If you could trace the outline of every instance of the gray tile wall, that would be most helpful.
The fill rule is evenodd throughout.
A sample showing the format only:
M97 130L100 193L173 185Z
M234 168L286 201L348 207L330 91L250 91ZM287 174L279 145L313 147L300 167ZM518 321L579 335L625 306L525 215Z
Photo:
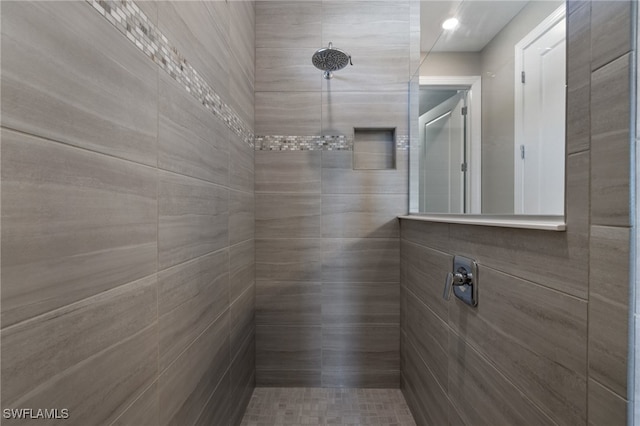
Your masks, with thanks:
M400 353L399 225L396 217L407 212L407 150L395 151L397 161L392 170L354 170L353 151L329 149L312 151L280 151L258 150L255 154L256 224L256 383L262 386L399 387ZM256 135L292 136L342 135L353 141L354 128L395 128L396 136L407 136L407 104L406 83L409 79L409 1L389 2L325 1L298 2L272 1L256 2ZM330 43L352 54L354 65L334 73L334 78L327 82L311 63L312 53Z
M2 4L2 128L1 132L2 214L2 300L2 408L68 408L72 425L105 424L128 425L197 424L238 425L255 384L254 149L120 32L88 2L11 2ZM138 6L248 127L253 128L254 41L255 15L254 2L141 2Z
M630 154L632 140L630 106L633 99L629 88L635 18L632 1L581 1L568 3L567 232L554 232L407 221L401 221L402 367L402 389L419 425L462 424L492 424L625 425L627 421L627 375L630 220L629 215ZM480 264L479 306L474 310L455 299L445 302L440 294L454 253L475 258Z

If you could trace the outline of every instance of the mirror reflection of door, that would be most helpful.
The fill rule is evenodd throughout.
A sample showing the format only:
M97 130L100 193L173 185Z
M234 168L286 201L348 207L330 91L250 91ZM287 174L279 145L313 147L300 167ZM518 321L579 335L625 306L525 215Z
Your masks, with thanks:
M514 213L519 214L560 215L564 213L565 106L566 81L565 76L565 27L564 8L561 8L540 24L520 42L516 46L516 72L520 74L516 76L516 118L514 186Z
M471 134L468 155L467 207L465 214L521 215L564 215L565 107L566 80L564 66L565 57L564 34L566 30L564 15L564 1L491 0L487 1L464 0L436 1L422 0L421 5L421 52L425 56L417 73L418 118L423 114L423 88L447 86L451 88L471 87L469 94L470 111L468 121ZM427 161L416 151L411 160L411 208L417 212L461 212L453 210L454 204L430 201L432 206L426 206L426 199L433 198L423 190L433 181L425 181L425 172L419 169ZM456 17L459 22L454 29L442 29L441 24L449 17ZM534 36L530 35L541 22L549 22L550 14L553 22L546 30ZM425 131L425 121L411 127L421 142ZM470 75L478 77L478 87L467 86ZM440 167L450 159L447 150L446 161L429 160ZM459 197L458 186L454 185L453 200ZM525 71L526 84L521 83L521 71ZM561 39L548 39L558 34ZM415 149L422 149L423 141ZM452 183L448 178L446 188ZM441 189L433 187L437 194Z
M421 159L423 172L421 178L422 203L421 208L425 211L437 213L466 213L468 201L467 180L467 118L468 114L467 97L468 90L448 89L434 89L431 94L432 103L441 102L431 108L420 117L421 130Z

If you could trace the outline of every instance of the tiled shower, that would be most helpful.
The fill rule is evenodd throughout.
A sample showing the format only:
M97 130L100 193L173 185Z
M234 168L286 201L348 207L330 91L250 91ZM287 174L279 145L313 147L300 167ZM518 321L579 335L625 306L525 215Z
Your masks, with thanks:
M61 2L1 2L1 142L1 371L2 409L50 409L59 419L30 421L39 424L115 425L239 425L255 388L332 388L255 394L256 403L286 404L281 395L306 403L307 421L322 424L315 412L324 397L348 407L370 404L406 419L405 411L384 406L384 399L405 403L395 389L401 389L417 425L542 424L626 425L629 385L627 379L629 251L632 225L629 206L632 78L635 68L635 2L568 1L567 233L397 220L408 208L409 76L419 67L417 1L174 1L89 0ZM477 311L441 297L442 285L455 253L479 260L484 287ZM340 77L326 81L310 61L312 52L330 43L351 53L354 64L336 73ZM385 425L385 417L353 416L335 422ZM26 420L10 419L3 414L3 424L27 424Z

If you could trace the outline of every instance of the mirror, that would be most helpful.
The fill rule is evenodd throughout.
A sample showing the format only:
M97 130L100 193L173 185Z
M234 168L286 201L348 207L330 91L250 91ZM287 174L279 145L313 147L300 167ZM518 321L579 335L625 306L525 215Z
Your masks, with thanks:
M420 43L422 60L410 83L411 125L410 213L430 213L522 215L564 216L566 57L566 30L564 1L511 1L453 0L449 1L421 1ZM450 23L450 29L443 29L443 21L455 17L459 22Z

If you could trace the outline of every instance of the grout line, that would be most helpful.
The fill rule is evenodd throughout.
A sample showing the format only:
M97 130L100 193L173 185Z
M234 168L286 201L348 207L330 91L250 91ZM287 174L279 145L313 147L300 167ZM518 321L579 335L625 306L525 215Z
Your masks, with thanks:
M33 396L37 395L41 388L45 388L49 384L70 373L76 372L100 357L117 347L136 340L150 328L155 326L157 329L157 323L152 323L146 326L132 334L127 336L116 342L110 346L103 349L98 352L94 353L63 370L57 370L56 374L50 376L42 381L37 385L21 395L17 399L10 403L16 406L27 405L27 401L33 400ZM151 383L157 381L157 376L155 376Z
M488 266L490 265L483 263L479 265L481 268L485 268L490 269L501 274L506 275L542 288L548 290L552 291L579 301L588 302L588 298L583 298L549 286L542 284L538 282L527 279L514 274L492 266ZM401 241L424 248L446 255L454 256L446 252L443 252L439 250L410 241L411 240L402 239Z
M232 300L229 294L229 299L230 300L229 305L229 310L231 307L231 305L235 305L242 297L244 297L247 292L251 291L253 286L251 285L249 285L239 296ZM255 323L254 321L254 325L255 327Z
M191 347L195 345L198 340L214 326L218 321L222 321L225 315L229 316L231 310L227 307L214 319L196 336L168 363L162 371L158 371L158 378L167 372ZM231 319L227 318L227 325Z
M584 154L585 153L590 152L590 145L589 147L578 150L573 152L569 152L567 153L567 157L572 156L576 156L580 154ZM591 135L588 136L591 137Z
M143 163L133 160L116 156L112 154L100 151L93 150L82 146L77 145L71 142L53 139L47 136L31 133L2 124L1 128L6 131L12 132L43 141L44 142L57 144L68 148L80 150L89 153L104 156L112 159L121 161L157 171L158 169L156 166Z
M608 392L625 401L626 402L630 402L628 398L619 394L601 382L596 379L592 377L588 377L588 381L592 381L600 386Z
M451 327L450 332L460 340L461 340L465 347L474 352L477 357L481 359L484 363L496 372L497 376L501 377L504 381L517 390L521 397L525 400L541 414L549 420L551 425L559 425L551 416L548 406L541 406L530 397L529 394L522 389L504 372L500 369L498 364L497 364L486 355L468 341L464 337Z
M160 153L159 145L160 125L160 73L156 67L156 102L157 100L156 111L157 112L156 121L156 209L156 277L159 276L160 268L160 192L161 177L158 169ZM156 330L156 365L155 380L158 384L155 397L156 399L156 408L160 406L160 341L160 281L156 278L156 321L157 325ZM159 416L160 410L159 407L155 413ZM158 15L156 12L156 22L158 22Z
M86 305L88 300L98 298L108 298L112 297L112 293L117 294L123 291L123 287L138 285L142 281L147 280L154 276L157 282L157 272L153 272L149 274L104 290L67 304L36 315L11 324L0 331L4 334L17 327L20 327L33 322L38 322L49 317L56 318L61 315L65 315L65 311L73 311Z
M590 70L591 75L592 74L601 70L614 62L615 62L619 60L627 55L631 55L632 56L634 51L631 49L622 53L618 56L601 65L594 69Z
M419 360L423 365L423 367L435 382L440 389L443 395L448 396L447 389L450 389L450 387L445 388L443 384L441 384L436 375L432 369L429 365L423 358L420 352L409 333L406 333L406 337L405 342L406 345L411 345L413 351ZM447 380L451 377L447 370ZM447 335L449 335L449 330L447 330ZM444 351L445 355L448 351ZM418 368L421 366L415 366Z
M150 390L154 385L159 387L157 372L156 374L155 380L152 381L151 384L144 389L137 398L128 405L126 407L109 425L112 426L122 418L126 412L140 400L146 392ZM156 397L159 405L159 389L156 389Z
M116 156L112 154L80 146L70 142L53 139L37 134L26 132L22 130L2 125L0 128L3 130L19 134L48 143L52 143L63 146L67 148L79 150L88 153L106 157L115 160L121 161L145 168L157 172L159 180L161 174L164 173L179 177L192 179L202 183L213 185L217 187L231 191L241 192L247 194L251 194L253 193L236 189L229 186L200 178L165 169L152 165L121 157Z
M159 177L162 173L178 177L190 179L197 181L201 183L215 186L219 188L224 189L229 191L232 190L236 190L222 184L206 180L201 178L183 174L173 171L160 168L157 168L158 173ZM238 191L241 192L243 191Z

